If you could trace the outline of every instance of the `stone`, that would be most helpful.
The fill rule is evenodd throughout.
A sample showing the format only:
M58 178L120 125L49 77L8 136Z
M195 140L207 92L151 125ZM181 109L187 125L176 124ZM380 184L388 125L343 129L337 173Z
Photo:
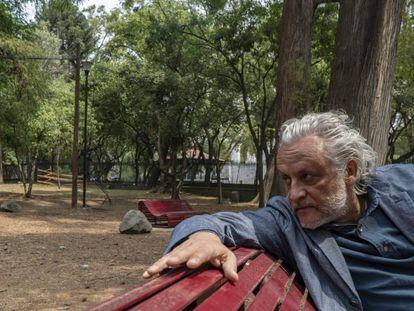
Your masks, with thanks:
M23 209L22 208L17 202L13 201L4 201L0 206L0 211L7 212L19 212Z
M137 210L129 210L125 215L121 223L120 222L119 229L120 233L127 234L136 234L147 233L151 232L152 228L152 226L143 213Z

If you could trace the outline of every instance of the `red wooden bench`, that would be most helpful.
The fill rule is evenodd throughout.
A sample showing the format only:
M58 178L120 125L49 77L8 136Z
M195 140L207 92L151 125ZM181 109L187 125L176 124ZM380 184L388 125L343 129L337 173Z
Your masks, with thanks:
M174 227L180 222L185 219L195 215L205 214L205 212L201 212L195 211L191 208L187 201L178 199L165 199L161 200L155 199L150 200L140 200L138 203L138 208L147 218L151 224L155 227Z
M184 267L175 268L155 279L141 286L136 287L121 295L93 307L91 311L139 310L158 311L166 310L170 311L179 310L202 310L209 311L224 310L228 311L235 310L263 311L270 310L315 310L314 306L308 297L307 289L301 290L295 281L296 274L287 272L280 260L275 260L269 255L258 250L243 248L238 248L234 250L237 259L239 279L235 284L229 282L225 279L221 270L208 265L196 270L190 270Z

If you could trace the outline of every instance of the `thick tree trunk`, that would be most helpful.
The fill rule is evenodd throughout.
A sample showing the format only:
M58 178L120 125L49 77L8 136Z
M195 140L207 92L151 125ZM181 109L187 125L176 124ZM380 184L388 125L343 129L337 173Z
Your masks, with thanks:
M354 124L360 129L363 136L367 138L368 142L378 153L380 163L385 163L389 128L391 113L391 93L396 57L398 36L402 18L403 0L348 0L341 1L335 47L335 57L332 69L332 74L329 88L328 103L329 109L343 109L354 119Z
M311 48L311 34L313 18L315 7L315 1L303 0L284 1L280 30L280 44L278 60L278 68L276 86L276 122L275 126L276 130L276 143L278 143L278 131L282 123L288 119L294 117L307 111L311 105L310 82ZM281 179L276 172L275 167L276 156L267 169L266 178L264 188L264 196L266 200L271 195L283 193L283 187Z
M77 206L78 192L77 178L78 180L78 146L79 124L79 108L80 86L80 47L81 46L77 45L76 50L75 73L75 92L74 115L73 135L72 156L71 160L72 170L72 187L71 206L76 209Z
M1 143L0 145L0 184L4 183L3 170L3 151Z

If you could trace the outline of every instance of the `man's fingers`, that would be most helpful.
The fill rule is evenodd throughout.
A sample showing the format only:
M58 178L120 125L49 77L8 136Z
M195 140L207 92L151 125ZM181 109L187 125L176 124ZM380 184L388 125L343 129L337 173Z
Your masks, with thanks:
M167 256L165 256L159 260L149 267L147 269L143 274L143 278L149 278L159 273L168 267L167 262L166 264Z
M210 260L210 262L213 266L217 268L221 267L221 262L218 258L214 258Z
M191 243L187 243L187 247L178 247L168 254L163 257L152 265L144 272L143 277L145 278L149 278L159 273L165 269L169 267L175 267L180 265L186 263L189 268L194 269L198 267L206 261L201 257L193 255L199 253L198 249L195 245Z
M221 243L219 238L215 234L207 232L197 232L182 244L178 246L170 253L166 255L149 267L143 274L143 278L148 278L160 272L169 267L175 267L185 263L189 269L194 269L199 268L203 263L210 262L217 267L223 266L223 262L222 258L229 258L229 263L228 267L225 271L226 276L231 280L237 280L236 265L236 260L234 254L230 251Z
M232 282L236 282L238 280L237 267L237 261L235 256L232 251L228 251L228 252L224 258L222 258L221 262L223 271L225 276L228 280Z

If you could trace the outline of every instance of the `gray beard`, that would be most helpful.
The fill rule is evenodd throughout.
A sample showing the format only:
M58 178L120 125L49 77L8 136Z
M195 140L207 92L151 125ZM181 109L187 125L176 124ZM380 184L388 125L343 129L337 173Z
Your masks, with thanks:
M321 226L332 222L345 215L349 212L350 208L346 186L344 180L339 180L339 186L336 192L331 195L327 197L326 202L321 208L324 212L319 219L311 223L301 223L302 227L308 229L315 229Z

